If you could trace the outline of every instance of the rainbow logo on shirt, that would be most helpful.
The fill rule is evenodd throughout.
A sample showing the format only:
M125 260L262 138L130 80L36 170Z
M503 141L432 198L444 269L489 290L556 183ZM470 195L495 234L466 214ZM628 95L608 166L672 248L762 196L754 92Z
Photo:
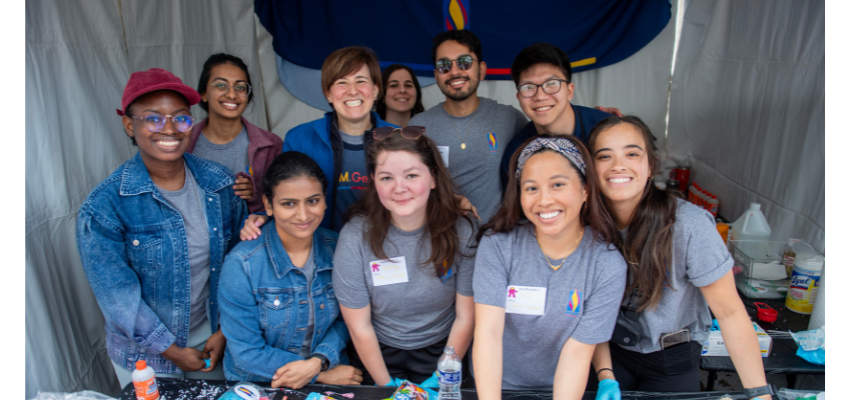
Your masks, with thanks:
M568 317L576 317L580 315L581 309L582 293L575 290L571 290L569 295L566 313Z
M492 154L496 154L498 151L498 145L497 140L493 132L490 132L488 136L488 142L491 155Z

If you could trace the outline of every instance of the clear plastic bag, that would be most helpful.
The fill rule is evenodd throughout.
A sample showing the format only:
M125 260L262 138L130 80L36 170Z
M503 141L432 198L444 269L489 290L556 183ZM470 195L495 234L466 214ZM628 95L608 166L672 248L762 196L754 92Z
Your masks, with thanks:
M36 397L30 400L118 400L114 398L98 392L90 391L89 390L71 393L43 392L39 391Z
M818 329L793 333L791 335L794 340L799 346L796 355L797 355L809 362L820 365L825 365L825 326Z

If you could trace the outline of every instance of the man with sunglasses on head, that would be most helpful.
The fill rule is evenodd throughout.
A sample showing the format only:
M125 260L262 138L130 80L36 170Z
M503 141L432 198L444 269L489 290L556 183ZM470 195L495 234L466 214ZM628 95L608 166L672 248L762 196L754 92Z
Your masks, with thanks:
M436 142L460 191L476 208L481 219L486 222L496 211L499 204L501 188L498 178L498 166L507 143L528 121L520 111L509 105L503 105L491 99L478 97L477 92L480 81L486 77L486 64L482 58L481 42L470 30L452 30L439 33L433 38L432 57L435 63L435 78L440 89L446 97L445 101L413 117L408 124L426 127L428 136Z
M531 120L507 145L501 161L500 176L503 188L506 183L510 160L517 148L526 140L539 134L559 134L574 135L585 144L591 129L600 121L612 115L601 110L571 104L575 89L575 84L571 82L572 74L569 58L565 52L556 46L546 43L537 43L523 49L516 57L511 68L511 76L517 88L517 98L523 111ZM619 115L619 110L615 108L607 109Z

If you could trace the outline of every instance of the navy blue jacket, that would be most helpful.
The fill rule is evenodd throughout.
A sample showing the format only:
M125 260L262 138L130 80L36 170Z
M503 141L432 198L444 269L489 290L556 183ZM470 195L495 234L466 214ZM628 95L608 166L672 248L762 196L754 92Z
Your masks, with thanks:
M331 126L335 123L333 112L327 112L324 117L295 127L288 131L285 137L282 152L293 151L298 151L309 156L318 163L328 181L328 186L326 190L326 200L327 206L324 217L320 226L324 228L333 230L338 232L342 227L332 227L335 195L338 184L342 158L342 141L338 134L333 136ZM372 127L396 126L380 119L376 112L372 112ZM368 145L371 136L364 137L364 145Z

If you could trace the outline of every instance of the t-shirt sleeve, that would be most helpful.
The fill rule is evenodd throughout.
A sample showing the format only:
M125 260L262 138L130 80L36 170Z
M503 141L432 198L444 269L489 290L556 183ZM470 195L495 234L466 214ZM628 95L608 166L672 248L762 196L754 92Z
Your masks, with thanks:
M515 134L523 130L525 126L528 122L527 118L523 112L515 108L514 107L515 115L516 113L514 134Z
M368 289L368 283L365 275L364 262L361 247L363 235L361 229L361 224L351 221L342 228L334 255L333 282L334 291L340 304L349 308L358 309L366 307L371 301Z
M694 222L690 224L690 233L687 239L686 267L688 280L697 287L703 287L715 282L726 274L732 267L734 263L732 258L717 230L715 223L710 215L702 210L694 210L696 215L691 216ZM684 205L679 208L688 207Z
M475 262L475 246L475 236L477 233L477 222L473 219L472 224L463 218L458 218L458 232L461 255L456 256L456 260L458 271L456 292L465 296L473 296L473 285Z
M505 243L500 243L506 235L482 236L475 260L473 282L474 302L505 308L506 302L506 291L508 283L509 260L505 256L500 248L507 247Z
M626 281L626 264L621 254L617 250L609 251L598 245L597 251L603 252L596 257L597 263L595 270L597 271L592 290L586 296L584 303L585 310L578 325L572 335L578 341L587 344L596 344L610 340L617 319L619 307L623 297Z

